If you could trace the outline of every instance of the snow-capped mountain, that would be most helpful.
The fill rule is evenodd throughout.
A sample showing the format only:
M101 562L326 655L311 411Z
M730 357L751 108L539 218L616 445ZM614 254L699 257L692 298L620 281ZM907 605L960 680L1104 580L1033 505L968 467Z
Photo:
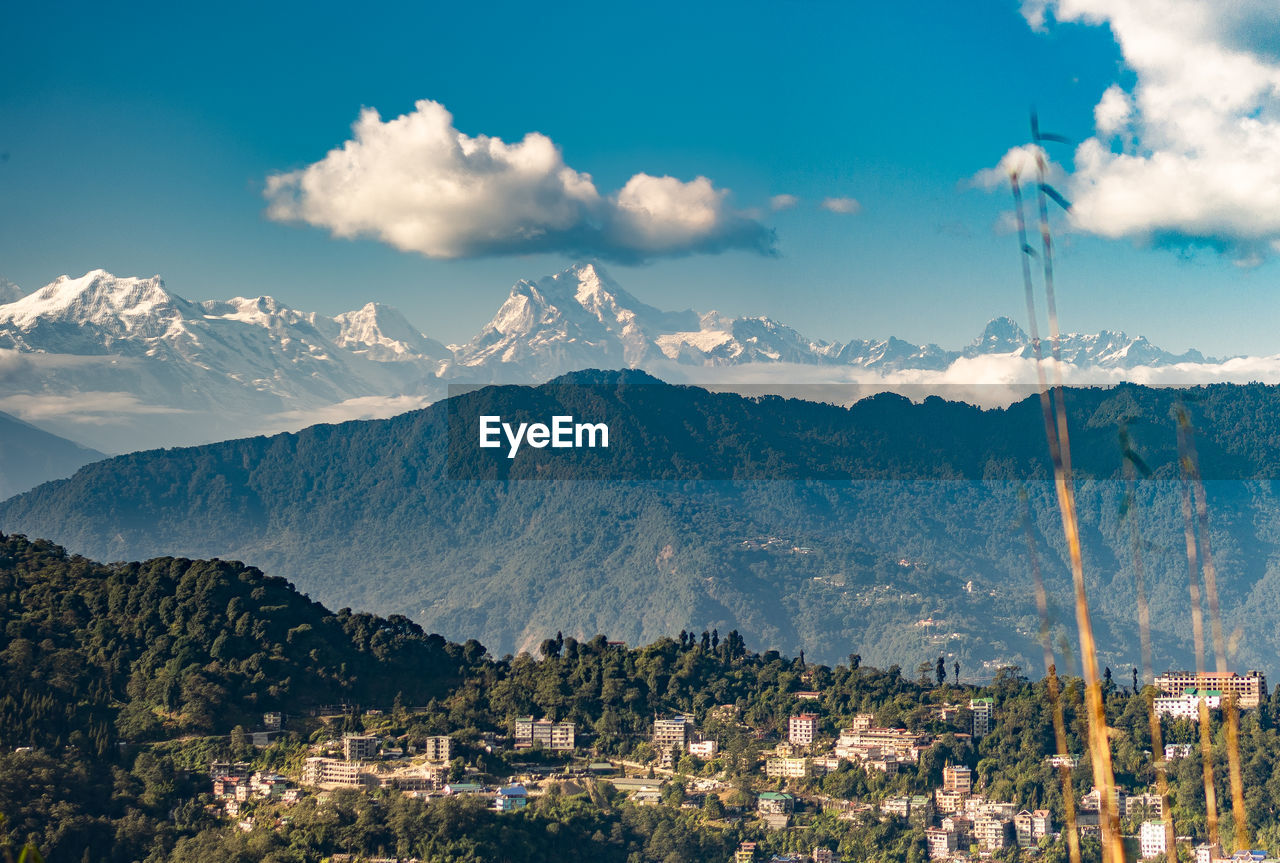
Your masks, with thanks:
M519 281L497 314L470 343L456 348L453 375L480 380L540 380L585 367L639 367L659 372L668 363L705 368L771 363L853 368L885 372L911 370L942 371L960 359L999 354L1033 359L1034 343L1010 317L994 318L979 337L962 350L946 350L936 345L918 345L895 338L840 343L809 339L790 327L766 317L728 317L718 313L662 312L635 299L594 265L581 264L537 282ZM1145 338L1105 331L1096 335L1065 335L1061 342L1062 359L1077 365L1114 369L1206 361L1197 351L1177 356L1152 346ZM1045 357L1050 354L1047 339L1042 346Z
M97 450L112 451L205 442L222 438L297 428L317 422L393 415L442 397L449 383L533 383L582 368L642 368L668 380L709 384L908 382L912 384L1033 381L1034 345L1020 326L1009 318L995 318L974 342L957 351L895 339L830 342L811 339L770 318L660 311L632 296L593 264L578 264L554 276L516 283L490 323L466 344L447 346L424 335L393 308L373 303L332 318L288 307L268 296L193 303L170 291L160 278L120 278L98 269L78 278L63 276L33 293L0 304L0 409ZM1060 353L1073 369L1093 370L1107 383L1160 369L1210 363L1194 351L1176 356L1124 333L1063 336ZM6 281L0 284L0 300L22 293ZM1238 371L1248 379L1266 378L1245 362Z
M160 278L119 278L98 269L78 278L63 277L27 296L0 307L0 347L9 366L21 366L21 372L0 377L0 403L17 415L101 450L193 443L260 431L274 431L297 422L296 417L354 401L350 416L386 414L371 398L389 400L387 409L410 409L439 397L439 386L423 392L423 382L433 382L452 355L447 348L416 331L397 311L373 304L332 318L292 309L267 296L195 303L170 292Z

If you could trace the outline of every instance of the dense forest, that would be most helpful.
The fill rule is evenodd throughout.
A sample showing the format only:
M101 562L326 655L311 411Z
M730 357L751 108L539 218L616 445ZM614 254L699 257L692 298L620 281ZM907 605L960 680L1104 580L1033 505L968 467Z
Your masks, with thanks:
M406 617L455 641L476 636L497 653L534 649L548 630L588 638L599 631L639 644L679 630L737 629L753 649L776 648L833 664L850 651L885 666L904 654L941 650L963 661L972 680L989 679L1001 665L1039 666L1028 534L1044 570L1058 638L1071 639L1070 586L1037 400L988 411L935 398L916 404L885 394L845 408L773 397L751 398L664 385L639 373L585 372L538 387L491 387L392 419L314 427L298 433L115 457L0 504L0 529L53 538L75 552L106 560L178 555L242 560L288 579L323 603ZM1086 565L1104 662L1137 665L1131 524L1138 527L1152 601L1160 664L1191 665L1174 411L1181 405L1193 418L1198 456L1207 480L1227 631L1239 631L1232 661L1247 669L1280 652L1280 487L1280 388L1226 385L1180 390L1125 386L1068 393ZM609 450L481 450L468 446L473 418L486 412L540 420L558 412L610 421L614 438ZM1122 428L1146 468L1131 506L1122 480Z
M825 844L851 860L924 860L920 824L870 815L849 820L818 809L798 815L802 830L765 831L757 821L711 806L680 808L685 782L702 775L723 775L745 802L761 785L756 762L801 707L821 715L821 733L833 735L858 713L873 713L876 723L928 733L934 740L916 769L889 776L852 767L784 786L823 799L873 802L894 794L925 793L937 785L945 763L968 764L988 796L1062 813L1061 785L1044 758L1054 752L1047 680L1032 681L1010 666L985 688L936 679L929 656L907 655L885 671L870 667L856 653L831 666L748 648L738 632L682 633L639 647L553 634L531 654L494 656L478 642L450 643L406 620L324 609L283 581L237 563L172 559L104 566L69 554L53 544L12 535L0 539L0 811L7 819L0 831L11 849L28 841L50 860L309 861L339 853L412 856L431 861L541 860L686 861L726 860L743 838L779 853ZM576 723L582 757L652 761L652 717L686 711L721 747L713 762L683 758L658 807L631 805L606 781L556 786L525 810L504 816L468 799L417 801L390 790L334 793L326 800L309 796L250 832L238 829L210 807L208 766L213 759L244 760L261 769L295 772L312 736L311 709L342 704L341 728L407 739L448 734L456 743L452 773L498 784L517 769L510 750L482 743L508 735L516 716L533 715ZM1249 835L1260 846L1280 851L1280 696L1243 715L1242 742ZM1121 674L1105 685L1118 781L1139 790L1154 782L1147 714L1154 689L1127 687ZM1171 775L1174 817L1180 834L1204 835L1205 813L1198 755L1176 761ZM996 699L994 730L976 743L935 709L980 695ZM1082 689L1078 678L1060 680L1071 752L1084 751ZM244 733L268 709L302 717L268 745L253 747ZM1191 743L1195 729L1187 722L1166 722L1166 740ZM1093 784L1087 758L1071 776L1078 795ZM1218 781L1226 783L1225 740L1216 740ZM1055 845L1041 859L1063 859Z

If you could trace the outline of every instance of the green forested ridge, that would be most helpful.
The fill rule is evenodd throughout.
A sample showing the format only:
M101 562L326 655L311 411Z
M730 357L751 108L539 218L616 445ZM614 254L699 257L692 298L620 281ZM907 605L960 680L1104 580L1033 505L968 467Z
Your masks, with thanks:
M98 559L133 559L162 554L241 559L285 577L323 602L406 616L453 639L477 637L500 653L533 646L550 629L587 637L600 630L638 644L681 629L738 629L753 648L775 647L831 663L853 650L882 665L905 653L941 650L959 657L974 680L1007 663L1039 666L1021 491L1028 495L1034 535L1062 638L1073 631L1068 576L1037 399L990 412L932 397L917 405L887 394L845 408L777 398L752 399L660 384L638 373L583 373L538 388L492 387L393 419L309 428L299 433L121 456L0 504L0 528L48 537ZM1168 390L1129 385L1068 393L1090 597L1096 610L1103 660L1119 667L1138 663L1128 511L1141 527L1160 665L1189 666L1190 631L1173 411L1181 403L1191 412L1212 508L1213 540L1233 665L1270 669L1280 648L1280 388L1257 385ZM512 461L503 450L449 449L448 426L488 410L542 421L562 408L580 418L612 417L616 445L605 451L524 450ZM1127 509L1121 475L1121 425L1152 472ZM489 481L458 480L458 475L508 477Z
M455 740L454 774L497 783L516 769L512 753L482 744L485 734L508 734L514 717L530 714L575 722L588 757L654 758L648 739L653 716L687 711L722 750L710 765L681 761L683 773L719 771L742 792L766 788L756 757L785 734L787 718L803 708L820 714L820 735L832 736L859 712L872 712L878 724L927 732L937 740L915 769L890 777L848 766L823 778L790 781L792 792L873 803L893 794L929 792L947 762L968 764L987 797L1050 810L1062 824L1061 786L1043 758L1054 751L1046 681L1030 682L1010 667L981 689L867 667L855 655L832 667L746 647L737 632L667 637L639 649L559 636L542 640L537 656L493 657L476 641L452 645L407 623L347 612L332 614L279 580L233 562L164 559L106 566L68 555L47 542L0 537L0 705L0 812L8 816L0 842L34 842L50 860L311 861L336 853L411 856L433 861L725 861L741 839L758 839L766 853L826 846L855 861L924 860L921 826L872 816L842 820L810 804L796 816L801 829L766 833L752 818L724 820L720 807L678 810L679 795L664 794L670 805L642 808L623 801L606 782L561 788L516 815L498 815L467 799L424 802L385 791L336 793L326 803L309 796L293 807L257 803L258 826L246 834L208 810L208 763L215 758L252 760L255 767L295 773L318 720L308 719L306 707L340 699L380 709L377 715L349 712L341 728L412 740L445 733ZM1249 833L1254 846L1280 852L1280 695L1243 715L1241 744ZM1108 681L1106 701L1118 781L1139 791L1154 781L1147 716L1152 688L1137 694ZM1204 836L1205 820L1198 751L1171 770L1173 813L1179 835ZM931 707L977 696L995 698L995 726L976 745L957 732L966 719L943 721ZM292 712L287 735L263 750L246 746L242 730L268 708ZM1070 751L1086 751L1080 680L1061 679ZM1229 800L1223 734L1215 723L1219 801ZM1166 741L1193 742L1194 726L1166 721ZM1092 786L1088 758L1072 774L1077 796ZM1066 860L1062 847L1053 846L1040 859ZM817 700L799 700L800 689L820 692ZM733 705L732 717L716 713L719 705ZM930 657L902 656L904 667Z

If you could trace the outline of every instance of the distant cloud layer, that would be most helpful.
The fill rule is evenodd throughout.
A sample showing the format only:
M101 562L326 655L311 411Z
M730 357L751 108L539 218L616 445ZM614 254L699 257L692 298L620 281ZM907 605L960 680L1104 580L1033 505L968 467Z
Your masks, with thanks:
M654 258L739 249L773 255L774 232L727 205L728 192L701 176L689 181L637 172L616 194L602 195L589 175L567 166L558 147L546 136L532 131L516 144L485 135L469 136L454 128L452 115L441 104L422 99L411 113L384 122L374 109L364 109L353 126L353 138L317 162L299 170L269 176L264 193L270 219L323 227L340 237L373 237L402 250L437 258L464 258L538 252L558 252L630 262Z
M855 214L861 211L861 205L857 200L847 197L827 197L820 204L821 208L834 213L845 214Z
M1243 264L1253 264L1280 250L1280 20L1274 0L1231 0L1228 4L1206 0L1025 0L1022 11L1033 28L1044 28L1050 20L1109 25L1137 82L1129 91L1116 84L1107 89L1095 109L1095 135L1078 146L1068 192L1073 201L1072 221L1080 228L1102 236L1173 245L1206 245L1227 253Z

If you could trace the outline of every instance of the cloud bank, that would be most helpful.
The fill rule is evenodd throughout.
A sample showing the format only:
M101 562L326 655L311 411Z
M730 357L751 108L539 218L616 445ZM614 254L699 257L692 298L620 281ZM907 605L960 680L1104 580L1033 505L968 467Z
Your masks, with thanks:
M602 195L589 175L569 167L552 139L533 131L514 144L486 135L469 136L454 128L452 115L439 103L422 99L412 112L384 122L375 109L364 109L353 126L353 138L306 168L268 176L264 192L269 219L324 227L340 238L372 237L401 250L444 259L541 252L560 252L624 262L737 249L769 255L774 253L774 232L728 205L728 192L701 176L689 181L637 172L616 194Z
M861 209L861 204L855 199L848 197L827 197L820 204L821 208L830 212L841 214L857 214Z
M1069 187L1075 226L1100 236L1179 246L1202 245L1218 249L1244 264L1253 264L1280 250L1280 20L1273 0L1233 0L1227 4L1202 0L1024 0L1023 15L1037 30L1055 21L1108 25L1137 81L1129 91L1117 84L1106 90L1095 109L1095 134L1077 147Z

